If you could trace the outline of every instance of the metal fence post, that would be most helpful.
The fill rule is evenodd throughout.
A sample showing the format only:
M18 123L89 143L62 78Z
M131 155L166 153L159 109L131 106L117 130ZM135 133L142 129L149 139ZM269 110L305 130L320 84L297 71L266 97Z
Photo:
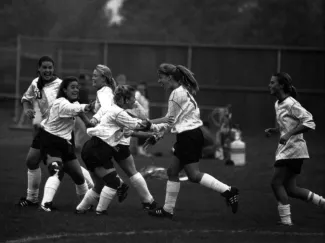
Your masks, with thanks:
M103 64L107 66L108 65L107 61L108 49L108 44L106 40L104 43L104 47L103 56L104 54L103 59Z
M281 49L278 49L277 52L277 67L276 68L277 72L281 72L281 62L282 54Z
M62 48L59 47L57 54L57 66L58 74L62 76L62 52L63 52Z
M187 68L190 69L191 69L192 65L192 46L190 45L188 46L187 57Z
M15 124L17 121L18 123L19 117L20 98L20 78L21 60L21 37L19 34L17 37L16 56L16 75L15 94L15 111L14 120Z

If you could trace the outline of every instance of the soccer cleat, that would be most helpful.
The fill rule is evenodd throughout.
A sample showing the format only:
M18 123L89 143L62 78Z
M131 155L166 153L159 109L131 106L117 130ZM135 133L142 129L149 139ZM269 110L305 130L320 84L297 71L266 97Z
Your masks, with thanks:
M117 188L117 192L118 200L120 203L124 201L126 198L128 194L127 192L129 188L130 187L126 184L124 183L123 182L121 186Z
M146 212L147 211L153 210L157 208L157 202L154 201L150 203L142 203L143 208Z
M98 216L107 215L108 214L107 210L102 210L104 211L96 211L96 215Z
M39 209L39 211L50 212L57 210L54 206L53 208L52 202L47 202L45 203L43 204L45 205L40 204Z
M281 221L278 221L277 224L278 226L282 226L289 227L295 225L291 222L289 223L285 223Z
M16 205L22 207L27 207L34 206L34 207L39 205L38 202L33 202L29 200L28 200L24 197L22 197Z
M226 202L228 206L231 206L232 210L232 211L234 214L236 213L238 209L239 199L239 190L235 187L231 187L230 190L228 190L222 193L221 195L226 198Z
M90 205L88 209L82 209L78 210L78 209L75 210L75 214L84 214L92 210L93 209L93 205L91 205L91 207Z
M162 218L174 219L173 218L173 214L168 212L163 209L163 207L158 207L160 208L157 208L153 210L149 210L148 213L151 216Z

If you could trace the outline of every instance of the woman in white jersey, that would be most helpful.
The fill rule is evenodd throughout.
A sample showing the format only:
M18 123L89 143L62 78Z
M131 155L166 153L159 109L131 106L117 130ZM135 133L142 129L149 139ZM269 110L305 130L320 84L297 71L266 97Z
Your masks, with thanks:
M75 147L72 141L72 134L75 123L75 117L81 113L90 111L92 107L88 104L79 104L78 100L79 88L78 79L74 77L66 77L61 83L56 99L50 109L48 117L41 122L40 138L41 144L41 153L44 161L48 168L50 175L45 185L43 198L40 207L41 210L48 212L53 211L52 201L61 182L62 177L64 173L68 173L76 185L77 195L81 198L87 192L88 188L86 183L79 163L75 154Z
M110 108L114 102L114 92L116 87L116 83L111 72L110 68L102 64L98 64L94 70L92 76L92 86L97 90L96 94L96 98L95 105L93 112L95 113L93 117L90 121L94 127L98 122L99 122L101 118ZM128 186L118 175L118 177L120 180L120 184L117 189L118 201L123 202L127 196ZM100 195L95 192L101 192L101 188L94 189L92 194L94 198L99 198Z
M119 180L111 159L114 158L129 178L139 195L144 209L148 210L156 207L156 203L149 191L146 183L141 174L136 170L133 157L130 152L129 147L129 142L125 141L125 130L145 130L153 129L157 130L167 128L168 124L154 125L147 121L132 117L126 110L134 108L135 100L135 89L128 85L117 86L114 97L115 102L100 120L99 124L92 128L87 129L88 134L93 137L84 145L82 152L82 157L89 170L93 172L95 184L94 188L88 191L81 203L77 206L76 213L84 213L95 202L94 191L101 189L103 184L105 185L100 193L100 199L96 211L97 214L101 214L106 213L107 208L116 193L117 187L119 184ZM132 134L128 131L127 136Z
M292 84L291 77L286 73L282 72L272 75L269 85L270 94L277 98L275 104L276 120L277 128L269 128L265 130L267 136L274 134L280 134L279 144L275 156L274 172L271 184L274 194L278 202L278 211L280 218L280 224L288 226L292 225L290 207L288 196L306 201L311 201L315 204L325 209L325 199L322 197L306 189L296 186L296 180L301 171L303 160L309 158L308 150L304 139L303 138L303 133L315 128L315 124L312 115L295 99L297 94L295 88Z
M22 97L22 101L24 112L29 119L33 119L35 116L35 108L32 103L37 103L38 109L40 110L41 116L40 121L47 117L49 109L56 98L62 80L54 75L54 61L49 56L42 56L38 62L38 77L34 79L29 87ZM39 165L41 160L40 147L40 140L38 128L41 124L34 124L34 129L35 129L32 143L27 155L26 164L28 169L27 176L27 196L20 199L17 205L23 207L34 206L38 206L39 198L39 188L41 181L41 170ZM92 181L90 177L89 172L82 168L85 178L87 178L87 182L90 187L92 186Z
M231 206L233 214L237 212L238 202L238 189L234 187L230 187L206 173L199 172L199 161L202 156L202 150L204 143L204 139L203 134L200 128L203 124L200 118L200 111L194 97L193 97L199 89L198 84L192 72L183 66L170 64L160 64L158 71L158 83L166 89L172 91L169 98L168 105L168 111L166 116L162 118L152 120L153 123L158 123L165 122L167 118L171 116L175 118L174 123L171 128L171 132L176 134L176 142L174 145L174 155L173 160L167 171L168 177L166 192L165 203L163 207L148 212L150 215L160 217L173 218L175 205L180 188L180 184L178 175L180 171L184 169L188 177L191 182L198 183L220 193L226 198L227 204Z

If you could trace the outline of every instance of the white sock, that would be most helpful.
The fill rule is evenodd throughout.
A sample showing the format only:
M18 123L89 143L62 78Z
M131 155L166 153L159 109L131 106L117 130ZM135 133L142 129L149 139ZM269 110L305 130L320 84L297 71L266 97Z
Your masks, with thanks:
M108 207L110 203L116 194L116 190L112 188L105 186L104 186L101 192L99 202L97 206L96 211L102 211L107 210Z
M131 177L130 176L130 181L133 186L137 191L139 196L140 196L140 200L144 203L151 203L154 201L153 197L150 193L148 189L147 184L145 180L142 175L139 172L137 173Z
M173 214L175 206L180 189L180 182L175 182L167 180L166 190L165 203L163 209L168 212Z
M38 169L32 170L28 169L27 173L28 185L27 191L27 195L26 199L32 202L38 202L39 190L41 179L41 171L40 166Z
M79 204L76 209L79 210L87 210L92 205L96 205L96 203L98 203L100 195L91 189L89 189L86 193L82 200Z
M87 184L88 185L88 189L93 188L94 186L94 184L90 174L89 171L84 168L85 167L80 166L84 177Z
M312 203L316 205L324 208L325 210L325 199L321 196L317 194L310 191L308 195L308 197L307 201L311 201Z
M284 205L279 202L278 205L278 212L282 223L285 224L292 224L291 218L290 205L291 204L288 204Z
M208 174L204 173L200 182L199 183L204 186L220 193L222 193L230 189L231 188L227 185L219 181L213 177Z
M78 198L81 199L82 199L87 192L88 190L88 186L86 182L86 180L83 184L79 185L76 184L75 187L76 185L76 193Z
M49 177L45 185L43 199L41 204L44 206L44 204L48 202L52 202L57 190L58 190L59 187L61 182L59 179L57 174L54 175Z

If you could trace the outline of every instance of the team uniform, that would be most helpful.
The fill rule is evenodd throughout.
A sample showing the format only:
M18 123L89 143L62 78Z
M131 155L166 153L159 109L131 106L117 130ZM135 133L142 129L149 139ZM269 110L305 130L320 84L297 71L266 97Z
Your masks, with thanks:
M200 128L203 124L200 118L200 111L198 106L195 100L191 94L182 86L181 86L171 92L169 99L169 104L168 109L167 116L171 116L175 117L175 121L173 126L171 129L171 133L176 133L176 142L174 145L174 155L179 159L181 163L186 164L198 162L202 156L202 151L204 143L204 138L202 132Z
M52 162L49 166L50 175L45 185L44 196L40 207L45 211L52 211L52 201L63 175L63 168L66 162L71 161L76 159L75 148L72 138L72 133L75 123L75 117L81 112L85 112L86 104L80 104L77 102L72 103L62 96L54 101L47 118L41 122L40 140L41 142L41 153L45 161L48 156L61 159L61 161ZM80 184L76 184L76 191L78 196L81 197L87 192L88 188L86 181Z
M127 158L130 156L129 143L130 145L130 138L126 138L124 135L125 129L133 130L139 128L139 124L142 120L130 116L127 111L114 104L110 108L100 120L100 123L96 126L92 128L87 128L87 133L92 137L85 145L82 151L82 157L85 162L88 169L92 170L97 167L101 166L108 167L113 166L112 161L105 165L110 158L114 158L118 162ZM162 130L167 128L167 124L159 125L154 125L153 123L152 128L157 131ZM101 142L97 141L100 139L105 142L106 146ZM98 146L98 151L95 150ZM100 154L103 154L102 159Z
M311 129L315 129L315 124L313 120L312 114L302 107L300 103L292 97L290 96L281 102L276 101L275 105L276 119L280 134L281 137L292 130L300 124L305 126ZM290 168L294 173L299 174L303 163L303 160L309 158L307 146L305 141L303 137L303 133L291 136L289 140L284 145L279 143L275 156L275 162L274 166L277 167L285 166Z
M203 124L200 118L200 110L194 98L184 86L180 85L178 88L174 89L170 95L168 103L168 109L166 117L174 117L175 119L173 126L172 124L171 133L176 133L176 142L174 145L174 154L178 159L182 167L192 163L197 163L202 157L202 151L204 144L204 137L201 128ZM196 181L202 185L220 193L226 200L227 204L231 206L233 213L237 213L238 201L238 189L229 186L223 183L206 173L202 173L203 175L200 181ZM165 206L149 211L149 215L160 217L173 218L174 209L180 188L180 182L168 180L166 188Z
M62 81L61 79L57 78L51 82L45 84L41 92L37 87L37 83L39 79L40 78L35 78L27 90L24 94L21 101L23 102L26 101L30 102L32 104L37 103L36 107L39 109L39 112L41 116L41 120L43 120L48 116L49 110L49 109L53 103L56 98L59 87ZM38 133L34 136L31 147L35 149L40 149L40 140L39 133ZM41 122L38 116L37 122Z
M117 175L112 161L113 157L118 163L130 157L131 154L129 148L130 138L125 138L125 129L133 130L141 127L142 120L132 117L123 109L115 104L113 104L106 112L100 119L100 123L92 128L88 128L87 132L92 138L84 144L81 155L88 169L91 171L98 167L104 167L109 173L102 178L106 183L101 192L99 202L96 209L96 214L104 214L107 208L117 191ZM150 208L156 205L151 194L148 190L146 183L139 172L130 177L130 181L138 192L141 198L144 208ZM89 190L82 201L77 207L76 212L79 213L84 213L95 201L96 195L93 190ZM169 125L165 124L166 125L152 125L151 129L158 131L166 128Z

